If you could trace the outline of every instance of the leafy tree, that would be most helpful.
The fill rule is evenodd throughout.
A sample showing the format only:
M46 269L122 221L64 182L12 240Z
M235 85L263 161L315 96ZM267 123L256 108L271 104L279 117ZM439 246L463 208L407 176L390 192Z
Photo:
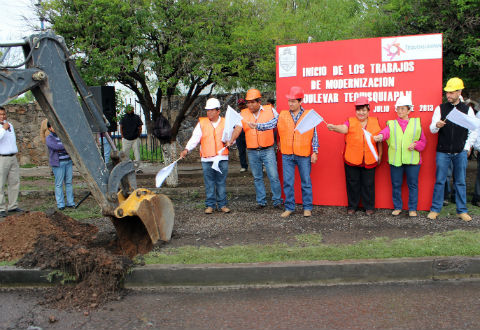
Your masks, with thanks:
M480 63L480 1L476 0L385 0L378 2L379 11L375 21L374 28L377 34L384 35L404 35L430 33L443 33L443 71L445 80L455 76L461 77L465 82L467 87L479 87Z
M229 87L236 85L232 78L240 79L254 69L250 64L264 57L265 48L251 49L242 46L240 42L245 36L240 26L255 26L255 19L247 22L245 13L255 7L251 1L233 1L221 0L213 1L191 0L52 0L44 4L44 15L56 32L64 37L68 46L77 56L77 62L88 84L103 84L109 82L118 81L133 91L136 95L145 113L147 129L151 131L152 126L160 111L162 96L170 97L178 93L179 89L185 89L185 101L179 110L172 126L174 140L181 123L197 96L208 87L214 85ZM272 84L274 76L263 79Z

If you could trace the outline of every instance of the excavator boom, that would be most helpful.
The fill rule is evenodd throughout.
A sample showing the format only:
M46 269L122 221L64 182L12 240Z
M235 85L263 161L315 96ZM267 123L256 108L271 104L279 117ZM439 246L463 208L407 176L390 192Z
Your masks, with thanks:
M26 60L15 67L0 66L0 104L4 104L21 93L31 90L46 116L58 135L77 168L86 181L92 194L100 206L103 214L110 217L116 228L120 243L130 256L146 252L160 239L166 241L170 240L174 219L173 205L166 195L158 195L147 189L137 189L134 164L124 153L118 152L112 140L108 140L112 148L112 166L106 166L95 140L94 132L108 132L108 123L90 91L80 76L68 51L63 38L49 31L27 37L21 42L0 44L0 47L22 47ZM24 65L26 68L17 68Z

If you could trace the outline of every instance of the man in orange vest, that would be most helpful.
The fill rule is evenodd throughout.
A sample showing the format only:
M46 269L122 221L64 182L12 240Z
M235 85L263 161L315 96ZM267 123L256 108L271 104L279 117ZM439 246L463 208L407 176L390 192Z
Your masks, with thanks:
M259 131L249 126L248 122L259 123L265 123L279 116L271 105L261 105L261 94L259 90L255 89L249 89L246 94L247 108L241 111L242 121L242 126L237 126L235 129L229 144L233 142L244 128L249 163L254 179L256 194L257 209L264 208L267 204L265 187L263 175L263 165L265 167L270 184L272 194L273 208L282 208L281 190L281 186L278 174L276 158L274 147L274 135L273 128L263 131Z
M214 98L209 98L206 103L207 117L201 117L192 134L192 135L185 148L180 154L180 158L184 158L191 151L200 143L200 153L205 185L206 199L205 203L206 207L205 214L212 214L217 207L224 213L229 213L231 209L227 208L226 179L228 172L228 149L226 148L219 154L220 150L224 149L224 144L222 141L222 136L225 124L225 118L220 117L220 103L218 99ZM220 172L212 168L213 162L219 158L219 166Z
M271 120L265 123L256 123L250 122L249 127L255 128L259 131L264 131L273 127L277 127L280 140L279 144L282 155L282 160L285 201L285 210L280 216L285 218L291 215L295 209L294 183L295 173L295 167L298 168L301 180L302 199L304 214L305 218L312 215L313 202L312 187L310 175L312 163L316 163L318 152L318 141L316 128L312 128L302 134L295 129L309 111L315 111L303 109L302 104L304 92L301 87L294 86L286 96L288 100L289 107L289 111L281 111L278 117Z

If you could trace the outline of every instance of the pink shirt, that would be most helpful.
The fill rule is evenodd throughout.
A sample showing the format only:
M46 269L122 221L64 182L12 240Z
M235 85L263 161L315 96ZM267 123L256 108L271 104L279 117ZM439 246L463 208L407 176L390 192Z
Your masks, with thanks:
M426 138L422 129L421 134L419 141L415 141L415 145L414 149L419 152L423 151L425 149L426 145ZM390 130L388 126L388 124L379 134L383 134L383 141L385 141L389 139L390 135ZM405 120L400 118L396 119L400 126L403 132L405 132L405 130L408 124L409 120ZM422 162L421 153L420 155L420 160L419 164L423 163Z

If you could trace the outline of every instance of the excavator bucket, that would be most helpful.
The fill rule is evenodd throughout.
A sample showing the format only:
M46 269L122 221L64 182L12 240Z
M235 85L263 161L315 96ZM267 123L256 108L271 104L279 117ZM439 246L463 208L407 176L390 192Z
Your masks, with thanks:
M119 194L119 205L114 211L115 216L111 218L116 229L120 245L126 254L131 257L140 254L148 253L159 240L166 241L170 240L173 228L174 220L174 210L172 202L166 195L160 194L156 194L147 189L138 188L125 199L120 191Z

